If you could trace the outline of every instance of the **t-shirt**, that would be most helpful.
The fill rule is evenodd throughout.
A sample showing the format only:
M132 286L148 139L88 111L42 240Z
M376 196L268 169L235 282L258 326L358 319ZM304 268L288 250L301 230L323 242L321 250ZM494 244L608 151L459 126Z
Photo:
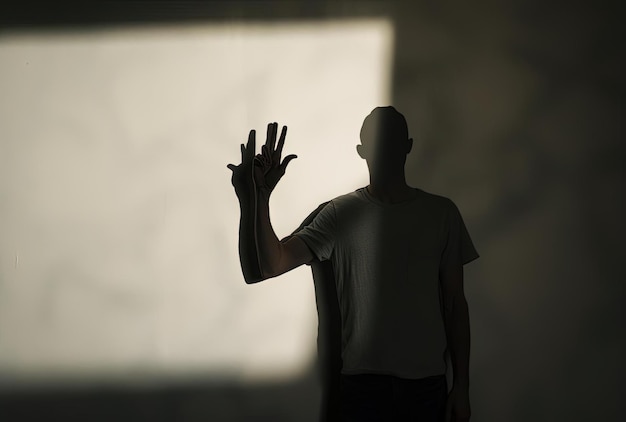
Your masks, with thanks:
M318 371L321 383L320 412L320 420L340 420L340 388L342 363L341 356L341 319L332 264L330 260L320 261L315 259L308 263L312 270L318 318L318 336L317 340L318 352ZM285 241L311 223L316 216L329 202L325 202L311 212L294 232L282 240Z
M331 200L306 227L294 234L305 242L317 259L332 262L341 317L343 374L373 373L388 374L406 378L420 378L445 373L446 339L440 300L439 269L449 265L463 265L478 257L458 208L450 199L415 189L413 197L406 201L390 204L381 202L369 194L365 187Z

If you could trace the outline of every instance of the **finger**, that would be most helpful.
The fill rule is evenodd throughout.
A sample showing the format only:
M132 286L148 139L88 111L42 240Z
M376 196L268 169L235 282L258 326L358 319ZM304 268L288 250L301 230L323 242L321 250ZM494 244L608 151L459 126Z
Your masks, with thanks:
M251 161L253 158L255 154L256 146L255 135L255 131L253 128L250 132L246 149L246 157L245 157L247 161Z
M255 156L253 160L253 165L256 166L263 167L263 162L261 158L258 157L260 156Z
M277 149L276 147L275 155L276 161L280 162L280 159L284 145L285 140L287 131L287 126L283 126L279 139Z
M236 171L234 170L238 167L236 165L232 164L228 164L227 167L229 169L232 171Z
M256 155L253 161L253 163L254 165L262 168L266 168L267 166L265 159L260 155Z
M291 154L284 159L280 166L283 173L286 171L287 166L289 163L291 161L296 158L297 158L297 155L293 154Z
M243 162L245 159L246 148L244 144L243 143L240 145L241 155L241 161Z
M262 154L263 158L269 162L271 158L267 145L263 145L262 148Z
M265 146L269 146L271 143L271 138L273 127L273 123L268 123L267 128L266 139Z
M273 122L275 123L272 123L268 124L268 133L267 138L266 145L268 145L269 151L272 152L275 150L276 139L277 127L277 123Z
M275 121L274 123L273 130L272 144L271 145L270 152L274 152L276 148L276 142L278 125Z

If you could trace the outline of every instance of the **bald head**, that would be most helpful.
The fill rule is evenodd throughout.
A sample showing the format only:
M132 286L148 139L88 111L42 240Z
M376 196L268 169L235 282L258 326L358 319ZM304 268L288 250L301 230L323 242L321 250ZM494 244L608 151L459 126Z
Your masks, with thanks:
M368 161L370 167L370 171L374 170L372 163L376 168L387 167L391 168L396 167L403 168L406 157L410 151L412 146L412 139L409 139L407 123L405 117L392 106L377 107L365 118L360 133L361 145L357 145L357 150L360 156Z
M405 117L392 106L376 107L365 119L362 126L360 136L362 145L384 145L392 146L392 144L400 144L404 142L408 139L408 129Z

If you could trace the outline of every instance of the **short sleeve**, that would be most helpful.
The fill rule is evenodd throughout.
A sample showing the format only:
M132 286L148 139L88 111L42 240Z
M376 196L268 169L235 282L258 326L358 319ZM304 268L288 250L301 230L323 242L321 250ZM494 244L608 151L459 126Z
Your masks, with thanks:
M293 233L293 235L298 237L303 240L318 260L321 261L329 260L334 248L336 221L335 207L331 200L315 216L309 224L305 225L300 230Z
M442 253L440 267L443 268L459 265L464 265L480 257L476 250L460 213L456 205L450 200L447 215L445 227L445 246Z

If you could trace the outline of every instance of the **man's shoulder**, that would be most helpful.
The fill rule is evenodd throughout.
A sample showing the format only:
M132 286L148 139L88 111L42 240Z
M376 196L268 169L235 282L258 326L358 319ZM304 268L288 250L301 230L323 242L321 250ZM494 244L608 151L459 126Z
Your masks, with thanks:
M360 198L362 196L361 193L364 188L362 187L335 197L334 199L333 197L333 201L338 200L348 200Z
M453 203L451 199L445 196L425 191L419 188L414 188L420 193L423 200L433 204L446 207Z
M416 201L416 205L420 211L420 212L429 214L435 216L447 216L454 210L456 206L452 200L449 197L425 191L421 189L415 188L419 193L419 201Z
M314 213L318 212L329 205L336 209L347 209L353 207L360 207L369 203L365 191L365 187L337 196L330 200L323 203L316 209ZM425 204L430 210L442 212L447 211L456 207L455 203L449 197L442 195L429 192L419 188L414 188L418 193L417 200L422 208Z
M348 204L353 203L363 202L364 198L362 190L365 188L359 188L355 190L338 196L327 202L332 204L335 206L339 206Z
M334 211L332 208L342 208L347 204L353 202L358 199L358 190L337 196L332 199L323 202L318 205L304 220L298 228L294 232L294 233L300 230L304 227L308 225L323 211L328 217L329 213L334 215ZM331 208L326 208L328 207L333 207Z
M364 186L362 187L350 192L337 196L332 199L321 204L318 210L320 210L329 204L335 208L349 208L354 206L359 207L363 205L369 204ZM413 188L418 192L417 199L421 207L426 206L434 211L445 211L455 207L454 202L448 197L442 195L431 193L419 188Z

